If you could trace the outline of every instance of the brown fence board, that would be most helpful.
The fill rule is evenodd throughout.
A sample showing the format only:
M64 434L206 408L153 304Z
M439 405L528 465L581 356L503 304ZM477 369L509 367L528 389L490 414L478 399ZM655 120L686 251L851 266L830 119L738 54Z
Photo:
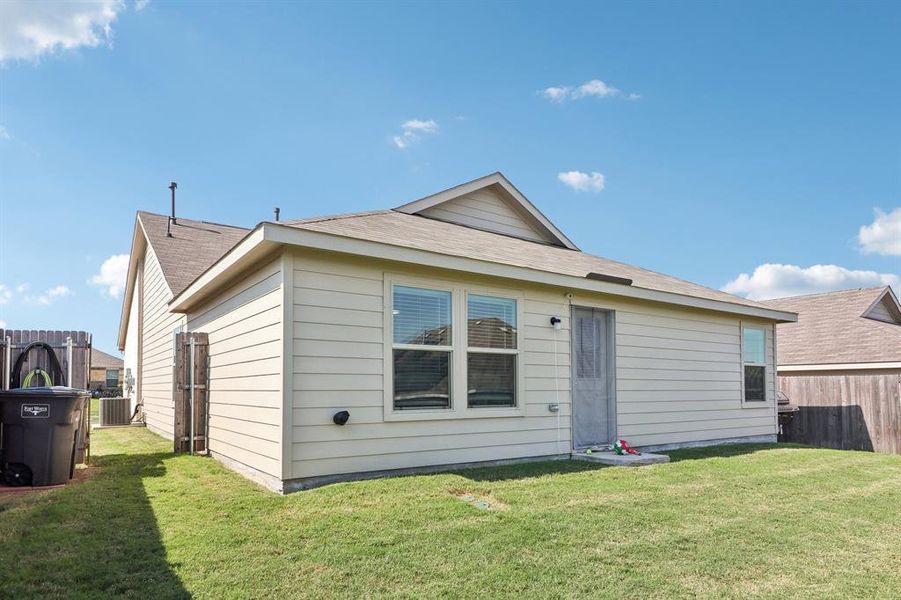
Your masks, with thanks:
M784 427L784 441L794 442L839 449L852 449L901 454L901 373L873 373L796 374L779 376L779 387L800 409Z
M204 452L207 447L208 404L207 400L208 380L209 347L207 333L176 333L176 345L173 382L175 403L174 418L174 451L178 453L190 451L192 443L194 452ZM194 412L190 411L190 387L191 379L189 374L193 368L194 394ZM190 343L193 338L195 346L194 364L190 365ZM193 441L190 434L192 420L195 424Z

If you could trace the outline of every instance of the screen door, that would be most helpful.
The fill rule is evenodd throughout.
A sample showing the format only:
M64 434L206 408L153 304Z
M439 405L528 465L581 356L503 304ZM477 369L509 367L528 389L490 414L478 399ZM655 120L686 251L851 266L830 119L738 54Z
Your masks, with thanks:
M572 317L572 428L574 449L613 443L616 434L616 422L613 350L613 312L598 309L574 307Z

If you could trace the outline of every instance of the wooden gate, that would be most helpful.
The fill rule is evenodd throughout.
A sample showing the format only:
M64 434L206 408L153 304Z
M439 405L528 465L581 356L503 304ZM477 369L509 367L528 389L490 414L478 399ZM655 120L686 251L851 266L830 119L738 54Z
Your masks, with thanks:
M179 453L187 453L205 452L207 448L208 424L208 396L209 352L208 335L204 333L176 333L176 345L174 371L174 385L173 396L175 400L174 421L174 452Z

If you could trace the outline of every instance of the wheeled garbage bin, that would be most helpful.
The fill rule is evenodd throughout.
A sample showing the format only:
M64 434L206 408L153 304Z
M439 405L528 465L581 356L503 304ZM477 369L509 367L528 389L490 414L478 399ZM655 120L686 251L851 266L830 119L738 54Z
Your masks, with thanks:
M6 485L27 485L40 486L64 484L74 476L76 442L82 414L90 396L89 391L57 386L53 387L25 388L0 391L0 433L2 440L0 447L0 468Z

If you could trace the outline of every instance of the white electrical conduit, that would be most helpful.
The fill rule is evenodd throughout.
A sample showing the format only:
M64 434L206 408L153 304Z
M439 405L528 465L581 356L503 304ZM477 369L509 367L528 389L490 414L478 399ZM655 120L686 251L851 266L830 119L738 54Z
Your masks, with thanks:
M562 454L561 450L560 431L560 421L562 408L561 407L559 397L559 374L558 351L557 343L558 337L558 329L554 326L554 358L555 402L557 407L556 416L556 446L558 454ZM562 305L562 312L559 317L561 320L561 330L562 328L562 320L567 313L568 294L564 294L564 299ZM570 350L570 355L573 353Z

